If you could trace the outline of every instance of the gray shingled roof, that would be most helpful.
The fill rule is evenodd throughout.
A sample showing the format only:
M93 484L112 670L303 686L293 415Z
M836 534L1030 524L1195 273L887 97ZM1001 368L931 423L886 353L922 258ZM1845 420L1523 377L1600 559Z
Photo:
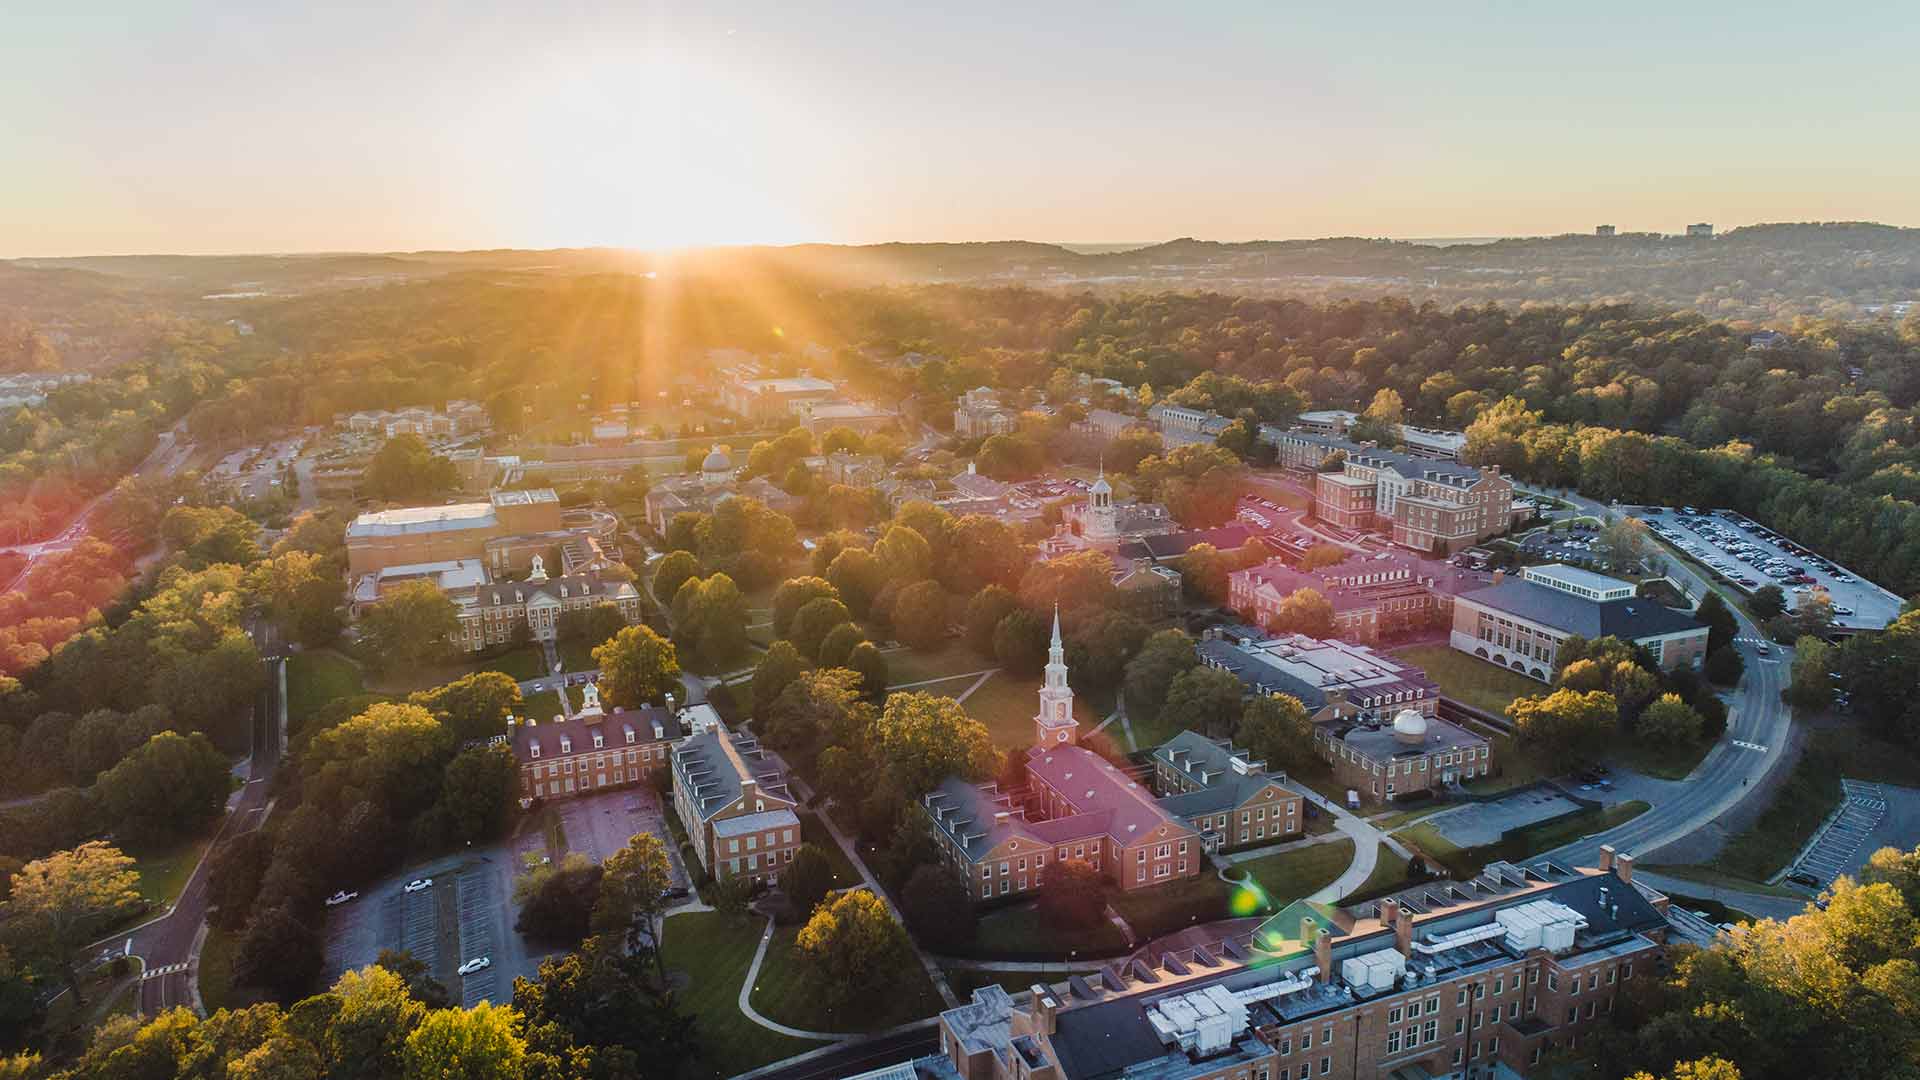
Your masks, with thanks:
M1637 598L1598 602L1529 581L1511 579L1461 595L1461 599L1561 631L1591 638L1612 635L1627 640L1704 628L1704 624L1686 614L1649 599Z

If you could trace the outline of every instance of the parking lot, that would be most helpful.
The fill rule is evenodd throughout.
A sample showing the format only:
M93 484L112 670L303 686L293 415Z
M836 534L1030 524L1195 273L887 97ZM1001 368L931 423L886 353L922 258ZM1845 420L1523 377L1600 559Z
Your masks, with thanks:
M1638 567L1615 567L1609 560L1594 551L1594 544L1600 527L1588 524L1578 524L1570 527L1568 531L1556 533L1543 528L1527 534L1519 540L1518 545L1524 554L1533 559L1557 562L1600 571L1633 570Z
M1657 537L1715 574L1723 582L1748 594L1771 583L1785 590L1791 607L1814 589L1825 589L1834 606L1835 624L1844 629L1882 629L1899 614L1901 599L1839 566L1732 511L1686 508L1674 509L1621 507L1642 517Z
M436 860L365 888L357 899L329 909L325 950L326 976L330 982L344 972L373 964L382 949L406 950L423 962L455 999L469 1006L483 1000L506 1001L515 976L532 976L548 950L533 948L511 927L514 916L510 902L514 861L503 847L484 851ZM491 965L463 977L457 973L464 961L487 957ZM404 890L410 880L431 878L433 886L413 892Z
M1582 807L1548 786L1537 785L1489 802L1468 803L1434 815L1427 819L1446 840L1463 848L1497 842L1506 831L1577 811Z
M1817 833L1814 840L1782 874L1778 883L1815 892L1830 887L1834 879L1843 874L1856 876L1875 850L1887 846L1910 851L1920 839L1920 790L1853 780L1842 779L1843 801L1836 816ZM1811 877L1818 885L1808 885L1799 875Z
M554 802L552 806L559 819L568 852L580 852L597 862L625 847L634 834L649 832L659 837L668 850L676 885L687 886L689 882L667 825L658 793L647 783L627 788L610 790ZM540 841L537 836L522 838L522 846ZM546 852L557 857L560 853Z

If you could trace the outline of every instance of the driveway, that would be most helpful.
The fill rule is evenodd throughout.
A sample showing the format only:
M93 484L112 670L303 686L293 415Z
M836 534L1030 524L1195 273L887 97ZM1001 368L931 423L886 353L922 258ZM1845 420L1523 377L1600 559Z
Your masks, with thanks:
M1462 848L1497 842L1506 831L1580 810L1579 805L1550 787L1533 786L1488 802L1473 802L1429 816L1424 820L1438 830L1445 839Z
M549 803L560 820L568 852L579 852L598 863L627 845L633 836L640 833L653 833L667 847L676 886L687 886L689 881L667 823L660 796L649 782L630 787L597 792ZM529 838L523 837L520 845L525 848Z

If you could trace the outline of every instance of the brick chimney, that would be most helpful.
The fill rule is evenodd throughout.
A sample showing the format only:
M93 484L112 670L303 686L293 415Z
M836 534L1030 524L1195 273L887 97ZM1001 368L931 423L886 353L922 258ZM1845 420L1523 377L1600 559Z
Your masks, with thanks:
M1634 860L1633 855L1622 853L1615 856L1614 869L1623 883L1632 884Z
M1058 1000L1050 988L1043 984L1032 984L1030 988L1034 1034L1039 1035L1050 1036L1055 1033L1057 1025Z
M1315 961L1322 983L1331 983L1333 975L1332 944L1330 932L1323 928L1319 928L1313 941Z
M1403 956L1412 957L1413 922L1412 913L1402 908L1397 899L1389 898L1381 903L1383 917L1395 931L1395 947Z
M1599 849L1598 869L1602 872L1608 872L1614 868L1616 851L1611 844L1603 844Z

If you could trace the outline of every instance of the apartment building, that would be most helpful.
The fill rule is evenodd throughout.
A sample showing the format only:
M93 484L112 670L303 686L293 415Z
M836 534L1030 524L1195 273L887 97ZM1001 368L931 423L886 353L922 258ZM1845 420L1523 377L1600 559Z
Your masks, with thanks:
M559 716L549 721L508 719L508 738L519 766L522 804L638 783L659 774L669 764L672 744L687 734L682 717L670 708L649 706L628 710L616 707L609 713L602 708L596 687L588 683L582 709L571 717Z
M694 725L695 731L672 749L673 804L703 867L716 878L741 876L773 883L802 841L796 803L779 768L749 735L731 733L721 724L711 721Z
M1022 1004L997 985L976 990L970 1002L941 1013L939 1052L900 1066L893 1076L925 1080L1404 1080L1421 1076L1475 1080L1534 1075L1555 1050L1577 1052L1635 983L1662 978L1672 925L1667 897L1633 879L1631 858L1603 848L1598 869L1494 862L1472 881L1434 883L1344 910L1295 903L1250 933L1110 964L1100 975L1035 986Z
M1407 552L1350 558L1340 563L1312 570L1298 570L1279 557L1229 574L1229 605L1256 626L1270 625L1287 599L1302 588L1317 591L1333 605L1337 636L1350 642L1373 643L1388 635L1450 625L1455 594L1485 585L1485 579L1440 560L1425 559Z
M452 400L440 411L418 406L392 410L367 410L336 417L336 423L354 433L379 435L387 439L402 434L451 437L491 430L491 420L485 408L471 401Z
M492 492L486 501L436 506L422 506L363 513L347 526L345 537L350 573L353 578L391 566L481 557L487 541L509 535L562 531L561 508L555 491L546 489Z
M1160 807L1179 816L1200 832L1203 851L1231 850L1297 839L1304 831L1305 797L1300 791L1287 784L1284 774L1268 772L1264 763L1233 747L1230 741L1213 739L1185 730L1153 751L1154 786L1161 794Z
M1557 563L1525 568L1517 579L1496 573L1494 584L1457 596L1449 643L1453 648L1548 683L1553 678L1559 645L1575 634L1590 640L1609 635L1647 648L1663 668L1698 667L1705 656L1708 628L1689 614L1640 597L1633 583Z

